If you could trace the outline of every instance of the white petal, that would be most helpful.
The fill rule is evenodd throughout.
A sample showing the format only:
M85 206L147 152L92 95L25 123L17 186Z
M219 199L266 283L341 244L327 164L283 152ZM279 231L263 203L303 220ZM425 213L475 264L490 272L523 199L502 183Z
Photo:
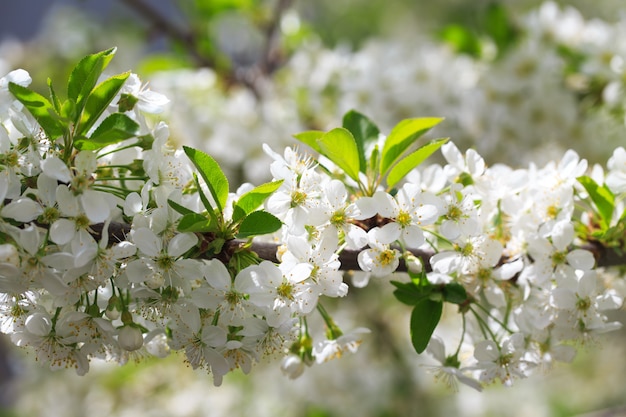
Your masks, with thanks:
M496 343L491 340L484 340L479 342L475 344L474 356L478 361L485 362L495 362L499 356L499 352Z
M595 263L595 259L592 253L589 251L581 249L576 249L566 255L566 258L568 262L573 268L587 271L592 269Z
M71 174L69 169L65 163L58 157L53 156L42 160L40 164L43 172L47 177L53 178L64 183L68 183L71 179Z
M62 252L58 252L53 254L42 257L42 263L50 267L54 268L58 270L63 271L73 268L75 263L75 260L73 255L69 253Z
M167 252L169 256L178 257L185 253L196 245L198 241L198 239L196 235L192 233L182 233L175 236L169 241Z
M93 223L101 223L108 219L111 212L110 207L102 192L87 190L80 195L80 201L87 217Z
M28 198L19 198L19 199L10 203L3 208L0 213L1 213L2 217L8 218L25 223L30 222L34 220L43 213L43 208L36 202Z
M124 214L131 217L142 211L143 206L141 197L138 193L134 192L129 194L125 200L124 205Z
M44 336L48 335L52 327L52 323L50 318L47 314L39 313L34 313L27 318L25 322L26 329L31 333L38 336Z
M551 296L552 304L556 307L562 309L569 310L573 310L576 308L577 298L575 294L571 291L567 289L556 288L552 291Z
M228 291L231 287L232 280L230 274L223 263L218 260L211 260L206 262L205 262L203 270L204 274L206 280L210 286L216 289L220 289L224 291Z
M162 242L160 238L151 230L147 228L138 228L133 234L132 238L134 242L140 251L146 255L150 257L155 257L160 255L162 248Z
M129 281L132 283L140 283L146 280L153 271L147 264L145 259L138 259L127 264L125 271Z
M385 225L381 227L377 227L372 229L368 232L370 243L374 244L374 246L380 247L380 245L385 245L390 244L394 242L400 238L402 229L398 223L393 222Z
M76 231L76 224L72 221L68 219L62 218L53 223L50 228L50 239L54 242L61 245L65 244L70 242L74 236Z
M81 151L76 155L75 159L75 163L76 167L80 174L85 175L89 175L93 173L97 168L97 164L96 153L92 151Z

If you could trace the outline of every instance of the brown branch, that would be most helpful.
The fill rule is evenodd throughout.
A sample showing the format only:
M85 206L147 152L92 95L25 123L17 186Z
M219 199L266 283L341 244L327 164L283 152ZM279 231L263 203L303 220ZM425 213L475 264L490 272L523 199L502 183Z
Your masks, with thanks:
M265 38L266 40L261 60L258 65L263 75L268 75L275 71L278 66L279 68L281 59L277 45L279 37L280 22L285 11L291 7L293 0L279 0L276 5L270 22L265 31Z
M589 250L594 256L598 267L606 267L626 265L626 254L612 248L605 248L598 242L590 242L579 248ZM251 241L250 249L262 259L278 263L277 252L279 244L268 242ZM360 270L357 259L360 251L344 249L339 255L339 259L341 263L340 269L345 271L356 270ZM109 226L108 231L110 243L120 242L126 240L126 237L130 231L130 225L122 223L112 222ZM430 270L430 259L435 252L431 251L412 249L411 253L422 260L427 269ZM223 252L231 253L241 246L247 243L247 240L235 239L225 242ZM95 224L90 227L92 234L96 240L100 240L102 236L103 224ZM399 272L407 272L407 267L402 259L397 270Z
M211 59L201 54L198 50L196 37L194 33L189 31L185 31L172 23L162 15L151 5L141 0L119 0L135 11L142 17L150 22L153 28L165 34L180 43L188 52L200 67L216 68L216 63Z

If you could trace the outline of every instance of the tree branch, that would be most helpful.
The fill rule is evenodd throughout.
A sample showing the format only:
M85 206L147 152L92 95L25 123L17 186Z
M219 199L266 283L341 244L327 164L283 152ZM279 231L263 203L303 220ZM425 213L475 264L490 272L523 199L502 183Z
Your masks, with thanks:
M613 266L626 265L626 254L612 248L605 248L598 242L589 242L579 248L589 250L594 256L598 267L609 267ZM275 243L267 242L252 241L250 248L255 253L262 259L278 263L277 252L279 245ZM354 250L344 249L339 255L339 259L341 263L340 269L345 271L356 270L360 270L358 263L358 259L359 250ZM111 243L120 242L125 240L130 231L130 225L122 223L111 222L108 229L109 241ZM436 252L416 249L410 249L411 253L422 260L428 271L430 270L430 259ZM231 253L241 246L247 243L247 240L237 239L226 241L223 252ZM103 224L91 225L92 236L97 240L102 239ZM402 259L397 270L399 272L407 272L407 267L405 263Z
M196 64L202 67L215 68L216 66L213 60L199 53L197 46L196 38L193 32L183 30L175 25L163 16L151 5L141 0L119 0L135 11L142 17L151 23L152 27L177 41L187 50L191 57L195 60Z

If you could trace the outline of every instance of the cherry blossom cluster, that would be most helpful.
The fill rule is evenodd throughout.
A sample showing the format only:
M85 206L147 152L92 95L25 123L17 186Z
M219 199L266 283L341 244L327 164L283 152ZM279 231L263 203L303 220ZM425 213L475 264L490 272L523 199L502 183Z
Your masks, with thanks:
M228 372L239 369L246 373L264 356L282 357L281 370L294 379L309 366L356 352L369 330L361 327L345 332L323 305L324 298L346 297L347 254L355 255L354 288L393 274L397 300L412 307L410 337L417 353L429 352L441 363L437 372L453 384L456 380L478 389L497 380L506 385L556 361L572 361L576 345L620 326L608 320L605 312L622 307L622 297L605 283L593 253L583 246L593 240L612 245L622 244L614 233L623 227L621 195L626 191L626 151L618 147L604 170L597 166L587 176L587 163L570 150L557 162L521 170L502 165L488 166L474 149L463 153L446 139L420 144L418 138L443 120L434 118L405 119L384 136L368 118L354 111L345 116L343 128L299 133L296 137L315 151L301 152L290 147L279 153L266 146L273 181L261 185L241 184L234 193L216 161L200 150L172 147L167 124L155 120L168 99L146 88L135 74L123 73L104 79L99 75L113 55L114 49L84 57L71 74L65 101L50 84L50 101L27 88L32 80L25 70L12 71L0 80L0 327L16 345L33 350L36 360L53 368L72 368L85 375L93 358L122 363L148 356L164 357L178 350L192 367L210 371L217 386ZM454 346L438 337L436 329L444 306L456 306L463 321ZM446 163L422 168L421 162L440 148ZM308 322L315 313L323 320L325 336L316 335Z

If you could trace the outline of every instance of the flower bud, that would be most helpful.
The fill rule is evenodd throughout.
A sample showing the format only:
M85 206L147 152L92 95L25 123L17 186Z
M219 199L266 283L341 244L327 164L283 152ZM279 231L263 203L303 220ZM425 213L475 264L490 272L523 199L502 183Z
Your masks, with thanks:
M290 379L295 379L302 375L305 369L305 365L301 358L297 355L293 354L288 354L290 355L284 357L281 363L281 369L282 373Z
M138 349L143 346L143 338L142 331L137 327L131 324L123 326L119 329L118 336L118 342L121 348L127 351L133 351Z
M122 301L118 296L114 295L108 301L107 307L105 311L106 317L111 320L115 320L119 318L123 309Z
M156 289L161 287L164 286L165 282L165 278L161 272L155 271L147 276L145 282L148 287L152 289Z

